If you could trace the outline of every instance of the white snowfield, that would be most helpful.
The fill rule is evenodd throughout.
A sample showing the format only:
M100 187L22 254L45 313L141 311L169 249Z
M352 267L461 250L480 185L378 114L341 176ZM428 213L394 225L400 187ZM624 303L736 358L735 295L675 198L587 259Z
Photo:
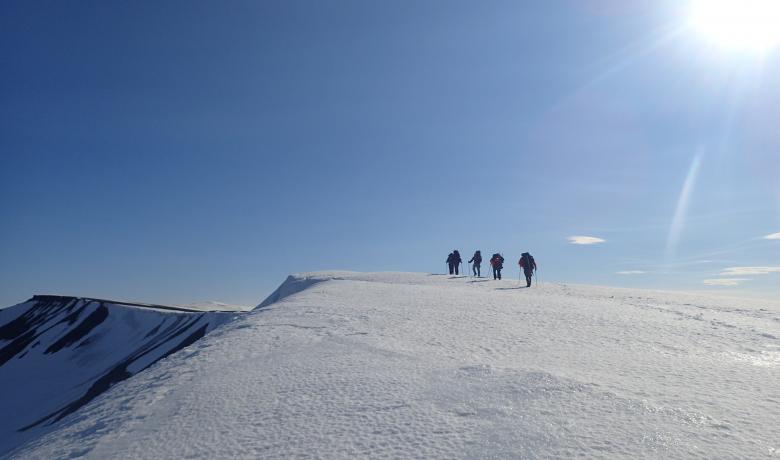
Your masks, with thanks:
M766 302L674 293L546 283L527 289L516 282L422 274L330 272L293 276L258 309L216 329L202 339L116 386L59 422L55 430L9 454L19 458L320 458L780 458L780 306Z

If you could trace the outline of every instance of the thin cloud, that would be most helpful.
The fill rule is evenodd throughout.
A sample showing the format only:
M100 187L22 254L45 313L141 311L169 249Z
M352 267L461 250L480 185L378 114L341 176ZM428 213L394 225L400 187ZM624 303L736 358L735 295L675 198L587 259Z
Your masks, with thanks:
M703 284L710 286L736 286L740 285L743 281L748 281L751 279L741 278L726 278L724 279L707 279L703 280Z
M616 272L617 274L622 275L638 275L647 273L647 272L640 270L626 270L624 271L620 271Z
M764 239L771 240L780 240L780 232L778 232L776 233L770 234L763 237Z
M587 245L600 244L606 242L606 240L601 238L590 236L571 236L567 238L571 244L580 245Z
M776 266L767 266L763 267L733 267L725 268L720 274L720 276L734 276L757 275L767 275L767 274L780 272L780 267Z

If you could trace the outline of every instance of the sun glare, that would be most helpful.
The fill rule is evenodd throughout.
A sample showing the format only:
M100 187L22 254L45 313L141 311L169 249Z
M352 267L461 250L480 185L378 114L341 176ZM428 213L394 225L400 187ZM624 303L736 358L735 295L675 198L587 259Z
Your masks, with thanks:
M763 53L780 44L780 0L691 0L691 22L694 29L699 33L720 47L735 50Z

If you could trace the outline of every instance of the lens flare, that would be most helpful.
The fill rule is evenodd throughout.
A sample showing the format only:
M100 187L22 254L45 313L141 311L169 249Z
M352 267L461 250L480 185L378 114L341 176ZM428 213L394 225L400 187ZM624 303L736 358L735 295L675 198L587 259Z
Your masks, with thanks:
M700 151L694 158L691 164L678 200L676 210L671 224L667 242L667 248L666 252L667 258L667 262L672 262L676 254L676 249L688 212L689 204L693 189L695 185L704 151Z

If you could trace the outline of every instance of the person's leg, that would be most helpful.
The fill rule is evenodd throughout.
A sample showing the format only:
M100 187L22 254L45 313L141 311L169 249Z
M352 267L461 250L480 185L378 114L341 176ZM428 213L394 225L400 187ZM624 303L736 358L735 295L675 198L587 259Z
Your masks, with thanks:
M459 269L460 263L456 262L454 265L455 275L459 275Z
M451 263L449 263L449 273L450 275L454 274L454 265Z
M493 269L493 277L495 281L497 278L497 270L494 266Z
M498 280L501 280L501 269L500 267L497 271Z
M527 287L530 287L532 282L532 272L528 270L524 270L524 272L527 284Z

